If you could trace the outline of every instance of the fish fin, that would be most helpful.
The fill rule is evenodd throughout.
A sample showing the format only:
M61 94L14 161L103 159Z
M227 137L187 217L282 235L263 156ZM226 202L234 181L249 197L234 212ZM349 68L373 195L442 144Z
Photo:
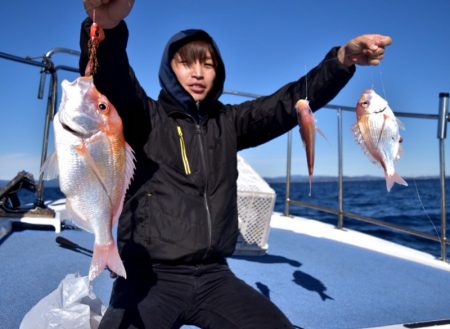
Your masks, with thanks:
M126 193L133 177L135 169L135 158L133 150L129 144L125 143L126 161L124 183L123 190L123 194L118 207L113 214L112 226L115 226L117 223L123 208L123 205Z
M396 117L396 121L400 129L404 130L406 129L404 123L400 120L397 118Z
M104 180L100 172L97 167L95 161L89 153L86 147L83 144L75 148L77 153L86 160L88 166L94 174L108 198L111 209L113 208L113 204L110 196L106 187L105 181Z
M381 140L385 129L386 123L389 118L385 113L383 123L381 127L379 135L377 141L377 147L378 145L379 144Z
M358 144L362 146L364 143L364 141L361 130L359 126L358 122L352 126L352 130L355 140Z
M113 272L118 275L126 279L127 275L122 261L118 252L117 246L113 240L109 243L104 245L94 244L94 247L91 265L89 271L89 280L92 281L107 267Z
M330 146L331 144L324 133L323 132L320 128L316 126L316 130L325 140L326 141L327 141Z
M58 177L59 173L58 160L57 152L55 150L46 160L41 167L40 172L40 174L44 173L44 180L50 180Z
M317 132L326 140L328 141L328 140L325 135L320 128L316 126L316 128L315 126Z
M310 175L309 178L309 194L308 194L310 198L312 195L312 175Z
M369 151L367 146L364 140L363 133L362 135L361 129L358 123L356 123L352 126L352 130L354 135L355 141L359 144L362 149L364 153L371 162L377 165L381 165L378 162Z
M395 160L399 160L402 157L403 153L403 148L401 144L400 143L398 150L398 151L395 157Z
M395 182L396 183L404 186L408 186L407 182L396 172L395 171L394 175L390 176L386 174L385 175L387 191L390 192L391 189Z

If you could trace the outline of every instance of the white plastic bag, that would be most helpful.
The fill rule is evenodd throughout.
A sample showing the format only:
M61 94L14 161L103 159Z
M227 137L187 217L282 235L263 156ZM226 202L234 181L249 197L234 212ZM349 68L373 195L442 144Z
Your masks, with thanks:
M87 276L81 277L77 274L68 274L61 282L56 290L55 290L41 300L26 314L21 323L20 329L97 329L103 314L106 310L100 299L98 299L92 291L89 280Z

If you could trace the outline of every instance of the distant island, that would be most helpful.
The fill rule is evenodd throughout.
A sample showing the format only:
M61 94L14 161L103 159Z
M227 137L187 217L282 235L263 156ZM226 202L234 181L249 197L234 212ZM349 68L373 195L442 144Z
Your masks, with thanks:
M366 175L356 176L349 176L343 175L343 181L376 181L380 180L384 181L386 178L379 176ZM319 175L317 176L313 176L313 182L336 182L339 178L336 176L331 176ZM292 175L290 179L291 183L302 183L309 182L309 176L305 175ZM277 176L275 177L262 177L268 183L286 183L286 176ZM427 176L421 176L407 177L403 177L406 181L414 179L418 180L439 179L439 176L434 176L431 175Z

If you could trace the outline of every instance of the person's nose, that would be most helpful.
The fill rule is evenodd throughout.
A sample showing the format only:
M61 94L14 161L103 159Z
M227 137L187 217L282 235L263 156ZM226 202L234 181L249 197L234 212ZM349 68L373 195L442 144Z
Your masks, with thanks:
M196 61L198 62L193 63L191 67L192 72L192 76L196 78L197 79L202 79L203 77L203 67L200 62Z

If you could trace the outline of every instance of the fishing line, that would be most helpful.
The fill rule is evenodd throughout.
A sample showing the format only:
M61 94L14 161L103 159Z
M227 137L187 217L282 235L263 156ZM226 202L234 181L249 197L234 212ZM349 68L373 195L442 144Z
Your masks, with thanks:
M425 207L418 188L415 177L413 177L414 184L417 197L418 200L423 213L431 224L439 240L441 240L441 238L438 230L432 219L425 208ZM380 67L378 67L378 79L381 86L382 92L383 95L386 100L388 99L385 86L383 77L383 73ZM374 71L372 71L372 79L373 83L375 82ZM401 122L398 119L399 127ZM373 85L371 89L374 89Z
M381 93L383 96L383 98L387 100L387 95L384 82L382 70L381 69L379 64L378 66L378 71L377 69L378 74L378 78L375 77L375 73L376 74L374 70L373 69L371 73L372 77L372 85L371 89L375 90L376 81L378 80L379 81L378 85L379 84L381 88Z
M435 232L440 241L440 235L434 223L426 210L419 192L415 177L413 177L414 184L417 197L418 200L420 204L420 206L424 214L433 227L433 228ZM383 77L383 73L380 67L378 67L378 71L379 79L383 95L386 100L388 99L386 91ZM396 121L400 124L399 120Z
M308 100L308 76L307 78L308 72L306 67L306 63L304 66L305 76L305 100Z
M438 231L427 211L425 208L423 203L417 186L415 177L413 177L413 179L416 191L417 197L420 203L422 210L429 221L432 225L434 229L439 240L441 239Z
M384 83L383 74L381 69L379 66L378 70L380 83L381 84L382 92L384 96L385 99L387 99L387 95Z
M371 73L371 82L372 80L371 89L374 90L375 90L375 77L374 70L372 70Z

